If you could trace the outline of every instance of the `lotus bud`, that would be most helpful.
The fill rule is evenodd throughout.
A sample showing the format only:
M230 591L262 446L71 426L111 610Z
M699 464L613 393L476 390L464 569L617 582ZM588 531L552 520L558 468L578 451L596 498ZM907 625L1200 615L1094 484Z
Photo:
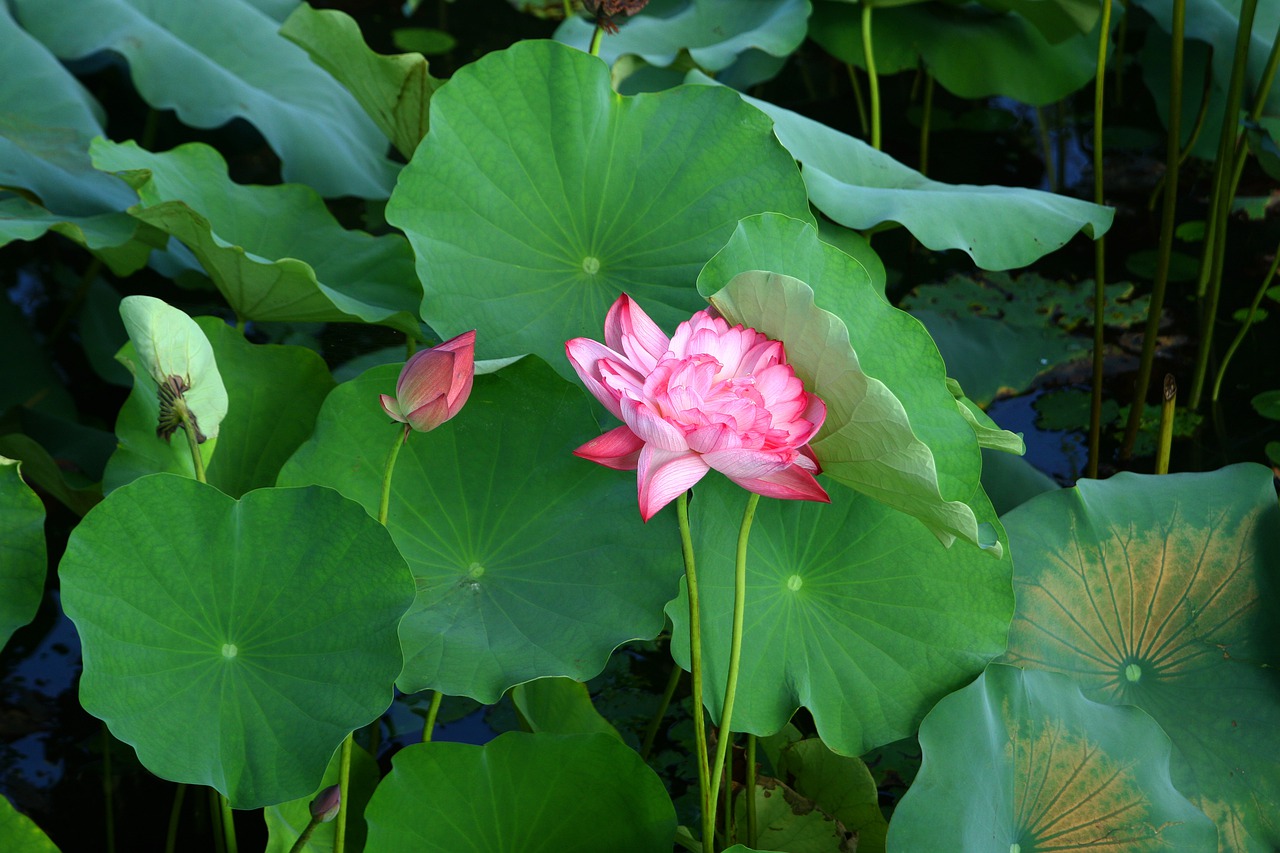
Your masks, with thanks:
M396 421L407 424L414 430L426 432L436 428L456 415L468 399L474 379L474 356L475 330L471 330L435 347L415 353L406 363L397 381L396 396L380 395L381 404L386 413Z
M312 817L318 822L322 823L331 821L336 817L341 805L340 789L338 785L332 785L322 790L311 802L309 807Z

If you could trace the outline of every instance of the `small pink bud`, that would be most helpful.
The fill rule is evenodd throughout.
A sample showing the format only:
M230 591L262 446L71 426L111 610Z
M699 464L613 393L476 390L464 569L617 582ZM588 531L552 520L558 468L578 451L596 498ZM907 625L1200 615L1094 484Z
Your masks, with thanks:
M341 804L340 789L338 785L332 785L322 790L309 805L311 816L322 823L332 821L338 813Z
M425 432L434 429L457 414L468 399L474 379L474 348L476 331L472 330L432 348L415 353L406 363L397 382L395 398L382 394L380 400L384 411L396 421L407 424L415 430Z

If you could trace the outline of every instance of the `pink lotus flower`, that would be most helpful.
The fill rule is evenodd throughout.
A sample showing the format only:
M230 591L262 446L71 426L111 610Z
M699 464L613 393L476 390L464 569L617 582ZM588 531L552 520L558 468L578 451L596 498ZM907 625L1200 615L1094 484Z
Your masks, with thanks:
M609 310L604 327L605 345L583 337L566 342L566 355L586 386L624 424L579 447L574 454L611 468L637 471L640 512L646 521L714 468L751 492L775 498L829 501L829 497L813 476L820 470L807 444L822 425L826 412L824 402L806 390L785 360L783 345L750 328L733 326L703 310L679 325L671 339L624 293Z
M398 378L395 398L382 394L380 400L384 411L396 421L407 424L415 430L425 432L434 429L455 416L467 401L473 385L475 330L471 330L432 348L415 353L405 364Z

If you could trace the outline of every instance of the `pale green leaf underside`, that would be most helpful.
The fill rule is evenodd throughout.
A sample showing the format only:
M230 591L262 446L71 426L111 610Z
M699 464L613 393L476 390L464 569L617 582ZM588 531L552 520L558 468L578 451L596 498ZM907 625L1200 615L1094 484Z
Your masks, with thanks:
M940 493L936 463L930 448L913 433L909 417L901 402L883 382L864 373L843 321L814 304L814 292L805 283L791 277L757 271L739 274L709 300L731 323L741 323L787 343L787 359L807 388L825 401L828 415L823 427L810 445L827 475L898 510L917 517L948 546L956 537L1000 551L990 531L982 530L972 508L961 500L947 500ZM976 455L976 442L951 402L945 406L958 422ZM964 497L971 500L980 468L971 472L970 493ZM949 395L940 376L941 390Z
M803 166L804 181L813 205L843 226L862 230L890 221L904 225L927 249L959 249L969 254L980 268L994 270L1022 267L1058 249L1081 231L1096 239L1109 229L1115 210L1068 197L1016 187L947 184L933 181L863 142L813 120L758 99L741 97L771 117L778 139ZM711 83L710 79L694 71L685 80L690 83Z
M384 155L385 138L345 89L307 58L305 51L278 35L279 23L243 0L203 0L194 3L165 0L16 0L12 5L20 22L62 60L77 59L108 50L126 57L135 86L144 99L156 109L174 109L185 124L202 128L218 127L237 117L249 119L280 156L285 180L307 183L326 196L350 195L384 199L394 183L396 168Z
M411 249L398 234L379 237L341 227L314 190L301 185L259 186L237 184L229 179L225 162L217 151L197 142L155 155L130 142L118 144L100 138L90 147L95 167L121 175L138 192L139 202L129 213L184 242L194 253L237 315L245 320L305 322L361 322L387 325L417 336L421 327L415 315L422 290L413 272Z

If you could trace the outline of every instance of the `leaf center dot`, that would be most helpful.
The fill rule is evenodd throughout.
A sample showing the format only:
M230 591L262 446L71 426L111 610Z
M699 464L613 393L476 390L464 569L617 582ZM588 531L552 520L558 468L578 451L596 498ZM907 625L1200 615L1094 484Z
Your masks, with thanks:
M225 659L234 659L238 654L238 646L232 643L227 643L222 646L221 652Z
M787 588L792 591L797 591L803 586L803 579L798 574L794 574L787 578Z
M1125 667L1124 672L1125 677L1129 682L1136 683L1142 678L1142 668L1136 663L1130 663Z
M583 270L586 274L591 275L597 274L600 268L600 260L593 256L587 256L583 258L582 266Z
M485 574L485 567L477 562L472 562L468 568L468 577L474 580L479 578Z

